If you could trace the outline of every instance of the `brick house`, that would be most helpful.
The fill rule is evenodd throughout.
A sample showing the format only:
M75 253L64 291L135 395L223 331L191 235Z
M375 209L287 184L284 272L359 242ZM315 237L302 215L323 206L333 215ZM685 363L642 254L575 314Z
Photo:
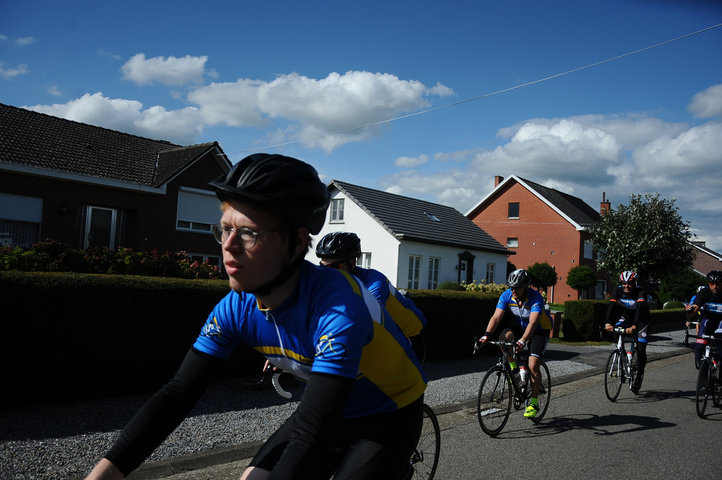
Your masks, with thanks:
M425 289L434 289L442 282L468 283L475 282L503 283L505 279L507 258L512 253L455 208L334 180L327 186L332 198L324 227L314 239L315 244L327 233L338 231L355 232L361 240L362 255L358 266L379 270L398 288ZM319 262L314 250L307 255L308 261Z
M496 239L500 243L517 254L509 260L518 268L525 268L537 262L550 264L557 271L557 284L547 292L547 301L558 303L579 298L579 293L565 283L570 269L578 265L587 265L596 270L589 233L585 229L600 219L600 214L579 198L519 177L512 175L507 179L496 175L494 190L467 212L466 216ZM600 274L596 289L582 293L582 298L602 298L607 290L606 282ZM604 198L599 210L609 209L609 203Z
M84 249L95 245L113 248L121 246L143 251L185 251L195 258L219 261L219 248L211 233L211 227L220 217L217 200L207 183L230 169L231 164L217 142L182 146L159 140L154 140L0 104L0 245L16 245L27 247L41 239L52 238L75 248Z
M722 270L722 254L719 253L707 248L705 242L692 242L696 256L693 264L693 268L696 272L706 276L707 273L712 270Z

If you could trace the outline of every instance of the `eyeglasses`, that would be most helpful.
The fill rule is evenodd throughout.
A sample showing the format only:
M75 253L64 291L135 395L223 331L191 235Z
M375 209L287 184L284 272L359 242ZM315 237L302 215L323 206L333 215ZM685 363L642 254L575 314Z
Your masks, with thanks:
M625 282L627 283L622 283L622 286L629 286L631 287L635 284L631 283Z
M334 262L330 263L326 263L325 264L323 260L319 262L319 265L322 266L329 267L335 269L341 269L343 262L341 261Z
M256 245L259 238L271 233L280 231L278 229L270 230L263 232L258 232L246 227L236 228L217 224L213 226L213 236L218 243L222 245L227 241L232 232L236 232L235 243L236 245L240 245L243 249L248 250L252 249Z

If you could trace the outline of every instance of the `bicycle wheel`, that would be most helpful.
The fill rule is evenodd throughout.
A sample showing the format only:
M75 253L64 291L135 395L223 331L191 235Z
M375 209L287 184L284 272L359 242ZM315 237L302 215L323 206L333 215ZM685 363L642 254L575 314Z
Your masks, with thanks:
M715 367L710 370L709 378L710 380L710 385L709 387L713 402L714 407L719 407L721 401L720 397L722 394L722 388L719 380L717 376L717 369L720 367Z
M610 353L606 366L604 382L606 396L611 402L615 402L620 392L625 376L619 352L616 350Z
M421 480L424 479L432 480L438 465L440 450L440 427L436 415L428 405L424 404L423 407L424 413L422 431L419 441L410 462L413 470L412 478Z
M548 366L541 360L540 365L541 387L537 398L538 400L538 411L536 416L530 419L535 423L538 423L544 416L548 408L551 394L551 381Z
M701 362L697 380L696 393L696 407L697 413L700 418L704 418L704 414L709 396L709 389L708 389L710 373L709 362L707 359L703 359Z
M484 377L479 389L477 405L477 414L480 425L483 431L489 435L494 436L501 432L507 421L511 412L512 405L511 380L506 372L499 364L490 369Z

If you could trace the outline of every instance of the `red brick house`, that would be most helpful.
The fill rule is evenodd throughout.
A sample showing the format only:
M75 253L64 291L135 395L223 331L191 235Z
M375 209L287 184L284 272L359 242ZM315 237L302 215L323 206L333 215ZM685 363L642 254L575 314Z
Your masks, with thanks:
M517 253L510 260L518 268L525 268L537 262L546 262L556 269L558 283L547 292L547 302L558 302L579 298L579 293L565 283L569 270L578 265L587 265L596 270L589 234L585 229L600 219L600 214L581 199L513 175L508 178L495 177L495 189L465 215L504 246ZM582 293L582 298L602 298L607 288L606 282L600 274L596 290ZM609 207L609 203L603 199L600 210Z
M705 242L692 242L696 256L693 265L693 269L702 275L706 275L710 270L722 270L722 254L719 253L707 248Z
M153 140L0 104L0 245L18 245L26 247L41 239L51 238L82 250L95 245L116 248L121 245L135 250L186 251L197 259L219 260L219 249L210 228L220 217L217 200L207 183L230 169L231 164L217 142L182 146L159 140Z

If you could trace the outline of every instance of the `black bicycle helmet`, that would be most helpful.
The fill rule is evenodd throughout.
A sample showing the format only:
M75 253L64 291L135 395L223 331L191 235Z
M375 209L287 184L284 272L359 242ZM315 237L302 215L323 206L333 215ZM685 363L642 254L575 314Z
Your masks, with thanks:
M528 272L524 269L517 269L512 272L508 275L507 283L509 287L513 287L528 286L530 283L530 276Z
M235 165L225 174L208 184L215 189L218 198L222 201L232 199L248 202L273 213L292 227L306 227L311 234L318 234L325 221L326 210L330 201L330 195L326 187L320 180L316 171L311 165L294 158L276 154L256 153L245 158Z
M351 258L358 258L361 254L361 243L359 238L355 233L347 232L333 232L324 236L319 242L316 247L316 256L322 259L336 259L343 260Z
M708 283L722 283L722 271L718 270L712 270L706 275L706 279Z

